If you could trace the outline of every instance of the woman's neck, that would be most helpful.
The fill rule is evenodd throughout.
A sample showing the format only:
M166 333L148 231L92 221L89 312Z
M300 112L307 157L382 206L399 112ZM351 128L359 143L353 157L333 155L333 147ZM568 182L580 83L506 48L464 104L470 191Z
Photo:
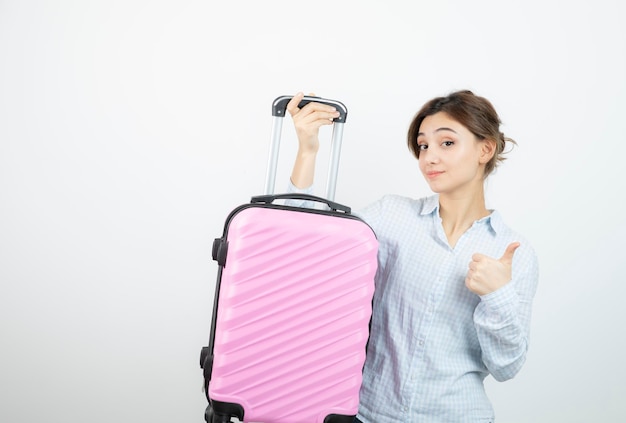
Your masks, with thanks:
M453 249L459 239L472 225L476 221L490 214L485 205L484 190L481 188L473 192L458 194L440 194L439 199L439 207L443 228L450 245Z

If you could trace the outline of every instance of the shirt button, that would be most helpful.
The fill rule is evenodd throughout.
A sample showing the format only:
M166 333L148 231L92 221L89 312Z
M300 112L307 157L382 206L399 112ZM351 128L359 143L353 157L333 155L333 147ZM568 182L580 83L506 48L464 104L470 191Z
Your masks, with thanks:
M420 346L423 346L424 344L424 340L420 340L419 343Z

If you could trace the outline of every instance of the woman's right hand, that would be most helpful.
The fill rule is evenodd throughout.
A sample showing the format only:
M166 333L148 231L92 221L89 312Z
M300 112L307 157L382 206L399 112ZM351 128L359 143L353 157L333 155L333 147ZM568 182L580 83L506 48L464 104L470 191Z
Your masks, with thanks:
M320 103L315 102L311 102L300 108L298 107L304 96L304 93L297 93L290 101L286 107L293 119L299 143L299 147L294 164L291 176L291 181L295 187L302 189L309 187L313 184L314 178L316 157L319 147L319 130L322 125L331 125L334 118L338 117L339 113L334 107Z
M301 92L295 95L290 101L287 106L287 110L292 117L299 142L299 150L300 154L316 154L319 148L319 130L322 125L333 125L333 119L339 117L340 113L332 106L320 103L311 102L301 108L298 107L305 95ZM309 95L314 96L314 94Z

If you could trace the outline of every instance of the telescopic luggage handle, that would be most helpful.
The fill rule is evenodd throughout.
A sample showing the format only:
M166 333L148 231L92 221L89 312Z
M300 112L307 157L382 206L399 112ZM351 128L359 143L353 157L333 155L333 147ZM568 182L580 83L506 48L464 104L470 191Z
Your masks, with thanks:
M312 96L305 96L299 104L300 108L311 102L316 102L334 106L340 115L332 121L334 121L332 133L330 161L326 186L326 194L325 198L329 200L334 200L336 188L343 133L343 129L347 116L347 109L345 105L339 101ZM264 195L274 194L276 172L278 161L283 118L285 117L287 104L294 96L280 96L275 99L272 105L273 122L268 162L265 183Z
M340 114L334 121L345 123L347 116L347 109L345 105L339 101L313 96L304 96L298 106L300 109L311 102L321 103L335 107ZM284 117L286 114L286 109L287 105L294 96L280 96L275 99L272 106L272 115L275 117Z

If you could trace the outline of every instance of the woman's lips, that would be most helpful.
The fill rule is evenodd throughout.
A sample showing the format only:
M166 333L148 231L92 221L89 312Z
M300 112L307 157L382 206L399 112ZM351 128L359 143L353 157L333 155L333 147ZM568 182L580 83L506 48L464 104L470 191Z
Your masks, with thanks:
M436 177L444 173L443 171L428 171L426 174L427 177L431 179Z

